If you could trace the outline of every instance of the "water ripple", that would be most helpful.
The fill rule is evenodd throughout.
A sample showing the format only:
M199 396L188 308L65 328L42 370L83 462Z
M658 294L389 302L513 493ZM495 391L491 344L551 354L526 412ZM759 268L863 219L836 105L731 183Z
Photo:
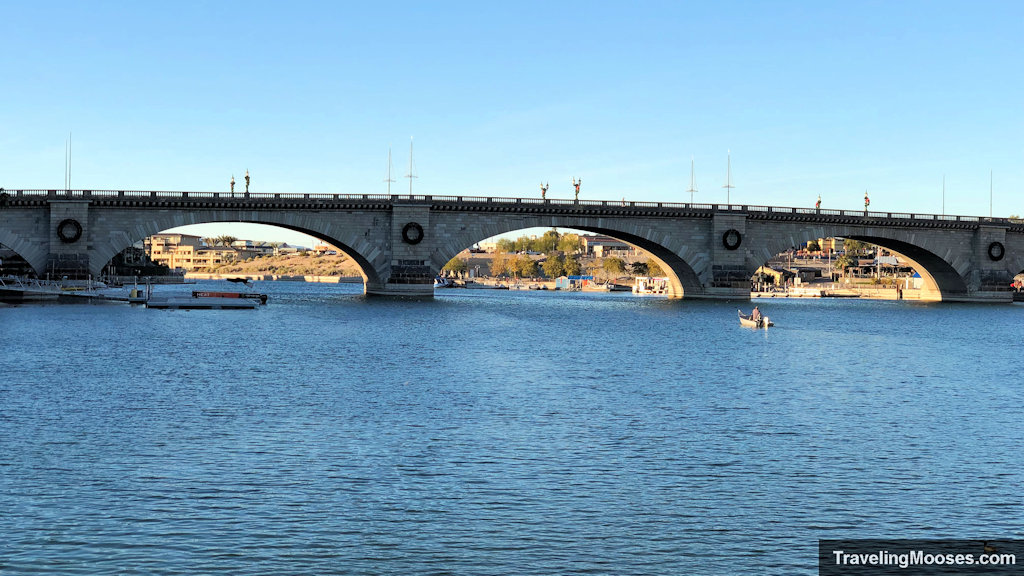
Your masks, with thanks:
M0 573L23 574L766 574L814 574L818 538L1016 536L1024 518L1019 496L1022 410L1021 355L992 355L1022 340L1024 308L857 302L771 302L775 331L749 331L736 326L735 305L584 294L447 292L432 302L366 300L349 286L266 285L272 304L256 312L157 312L119 306L19 306L0 309L4 355L0 356Z

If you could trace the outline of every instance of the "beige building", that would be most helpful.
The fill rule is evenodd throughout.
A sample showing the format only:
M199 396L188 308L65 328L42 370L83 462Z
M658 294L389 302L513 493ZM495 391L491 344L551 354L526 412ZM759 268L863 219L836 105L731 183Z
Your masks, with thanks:
M583 235L579 237L582 243L585 254L592 255L596 257L605 257L617 253L623 256L629 256L636 255L636 252L632 246L626 243L611 237L598 235Z
M821 251L826 254L831 253L838 253L844 250L844 239L828 238L819 238L817 241Z
M155 263L162 264L173 270L196 271L208 270L222 264L240 259L240 250L234 247L222 246L206 246L203 242L201 237L184 234L157 234L144 240L145 249L150 259Z

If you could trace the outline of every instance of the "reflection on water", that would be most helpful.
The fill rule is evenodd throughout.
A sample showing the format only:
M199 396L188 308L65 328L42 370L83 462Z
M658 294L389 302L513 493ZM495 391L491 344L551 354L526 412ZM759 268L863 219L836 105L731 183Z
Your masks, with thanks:
M152 311L120 305L19 306L0 309L0 534L0 573L493 574L718 574L815 573L818 537L1020 537L1021 503L1022 340L1024 307L846 301L769 301L760 306L778 325L769 332L740 328L734 311L748 303L690 302L597 293L445 291L429 302L365 299L357 286L266 283L271 303L257 311Z

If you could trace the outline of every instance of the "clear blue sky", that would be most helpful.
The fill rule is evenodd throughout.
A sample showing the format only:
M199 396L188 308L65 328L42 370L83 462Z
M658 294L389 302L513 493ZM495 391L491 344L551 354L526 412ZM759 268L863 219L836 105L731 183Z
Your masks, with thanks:
M697 202L725 202L726 150L732 150L733 203L812 206L819 193L825 208L861 209L866 189L876 210L941 212L944 175L946 213L988 215L990 169L994 175L994 211L997 216L1024 211L1024 1L886 2L307 2L7 2L0 6L0 186L10 189L63 187L65 142L73 132L73 188L226 191L232 174L240 187L247 168L254 192L383 193L389 145L394 149L395 192L406 192L409 139L415 137L416 193L539 197L539 182L551 182L550 197L572 197L571 178L582 178L581 199L688 201L691 155L696 163Z

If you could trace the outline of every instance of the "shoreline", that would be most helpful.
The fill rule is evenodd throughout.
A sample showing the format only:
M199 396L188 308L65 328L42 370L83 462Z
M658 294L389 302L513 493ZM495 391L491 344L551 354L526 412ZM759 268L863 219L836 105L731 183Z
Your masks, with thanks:
M255 281L285 281L319 283L357 283L361 284L365 281L359 276L302 275L282 274L246 273L225 274L213 273L196 273L190 272L185 274L185 280L225 280L229 278L244 278Z

